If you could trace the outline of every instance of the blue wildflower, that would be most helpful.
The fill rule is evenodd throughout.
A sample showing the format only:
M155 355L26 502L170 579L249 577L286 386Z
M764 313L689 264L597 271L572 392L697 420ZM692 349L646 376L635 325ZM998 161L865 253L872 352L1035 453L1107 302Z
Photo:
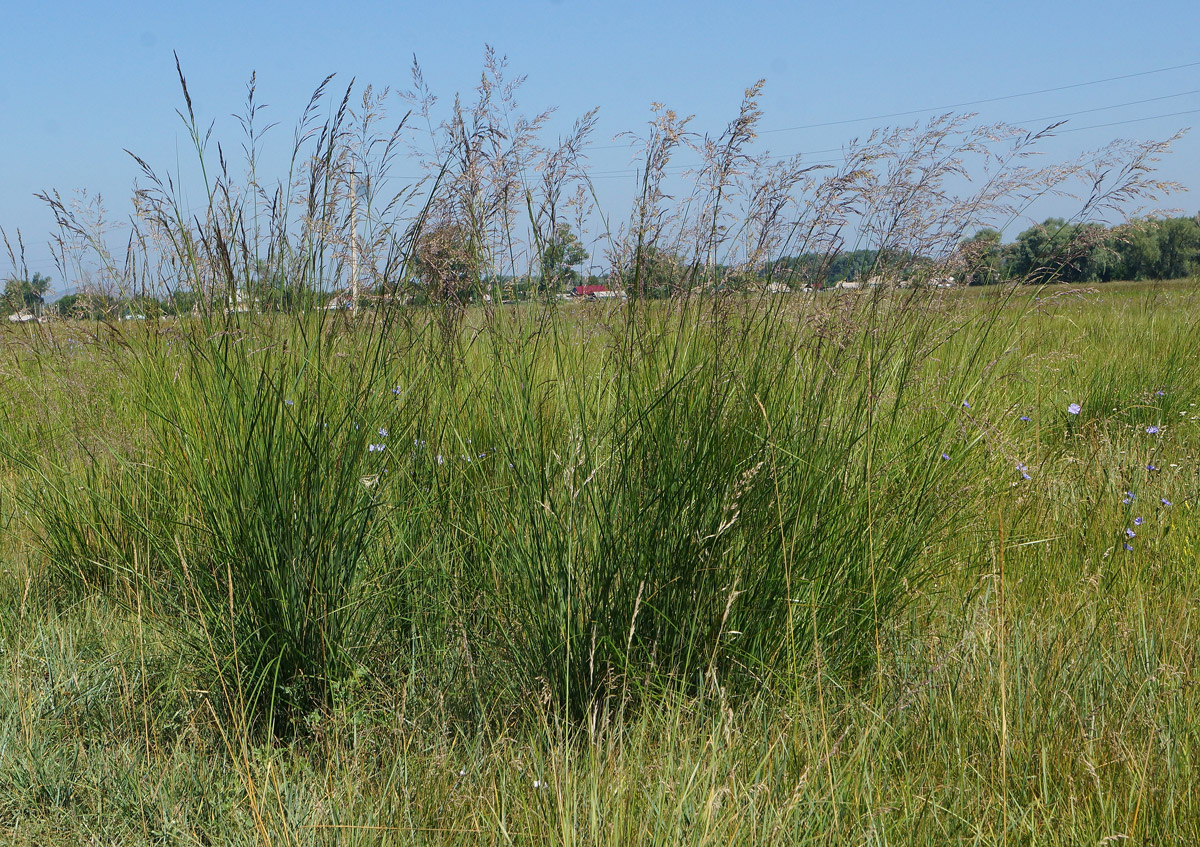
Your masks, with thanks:
M1161 498L1160 503L1165 507L1170 507L1173 505L1170 501L1165 498Z
M1126 506L1130 504L1136 499L1135 494L1131 491L1127 492L1123 502Z
M970 408L970 404L968 401L964 400L963 402L962 400L962 407L965 408Z
M1133 551L1134 548L1128 543L1127 542L1123 544L1125 550L1128 551Z
M1130 539L1137 537L1135 531L1131 528L1126 528L1125 533L1126 537Z
M1143 522L1143 518L1141 517L1136 517L1134 520L1134 524L1138 526L1140 526Z
M1067 412L1072 415L1077 415L1081 413L1082 407L1077 403L1071 403L1067 408Z
M1157 397L1163 397L1165 396L1165 392L1161 390L1159 390L1155 392Z
M1018 419L1022 422L1030 422L1031 418L1027 415L1023 415Z
M1146 464L1146 470L1152 472L1158 471L1158 467L1151 463Z
M386 428L380 428L378 432L380 436L385 438L388 437L388 432Z
M1160 431L1157 425L1151 425L1146 428L1146 434L1156 434Z
M947 461L949 461L951 457L946 453L944 451L941 455L941 459Z

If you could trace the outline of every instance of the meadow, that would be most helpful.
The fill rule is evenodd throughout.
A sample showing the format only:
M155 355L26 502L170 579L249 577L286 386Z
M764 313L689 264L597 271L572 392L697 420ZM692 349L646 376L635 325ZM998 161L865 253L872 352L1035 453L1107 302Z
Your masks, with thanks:
M197 326L63 325L12 328L3 338L6 396L5 427L0 824L11 843L977 843L1192 842L1199 833L1195 619L1200 552L1196 284L1172 283L1080 289L798 296L719 304L510 309L466 319L458 358L448 363L437 322L298 325L249 321L214 338Z
M939 285L980 269L966 237L1082 180L1081 223L1167 190L1152 174L1164 144L1113 144L1080 164L1027 166L1038 135L946 117L847 147L844 166L824 170L752 155L758 86L721 136L697 138L678 114L659 106L643 140L638 196L626 222L606 221L605 282L628 297L567 304L556 296L581 261L567 218L591 204L581 163L591 115L554 148L535 141L543 119L511 120L511 89L491 54L479 93L437 129L429 179L379 197L404 127L376 135L383 102L370 90L333 100L323 125L327 79L300 122L290 173L272 183L258 173L253 83L244 115L246 173L213 156L182 75L184 110L208 193L199 207L145 161L124 258L113 258L100 211L51 194L61 272L99 281L81 318L4 325L0 337L0 833L11 844L1193 844L1200 838L1196 606L1200 593L1200 286L1197 281L1048 285L1093 245L1081 225L1022 278L988 286ZM799 255L812 273L854 247L878 287L772 293L773 258ZM671 155L688 144L704 158L686 193L673 186ZM188 307L125 322L104 304L134 309L168 295Z

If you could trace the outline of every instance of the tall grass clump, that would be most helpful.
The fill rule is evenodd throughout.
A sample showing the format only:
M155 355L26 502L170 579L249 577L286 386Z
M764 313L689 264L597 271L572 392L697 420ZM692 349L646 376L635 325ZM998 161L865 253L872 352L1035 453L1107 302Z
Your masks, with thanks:
M193 302L191 318L120 327L119 342L129 350L121 371L146 422L146 448L136 457L159 497L172 503L170 522L147 525L136 490L119 482L95 486L95 494L61 490L42 513L49 554L57 561L112 537L111 522L140 537L157 560L138 585L153 609L177 623L214 671L214 690L234 714L275 723L277 731L330 697L331 687L359 669L386 606L395 625L404 591L396 556L383 549L384 513L393 506L380 498L384 424L405 433L412 408L374 395L394 321L381 312L371 314L365 342L346 327L344 315L313 309L312 300L327 287L324 275L348 262L346 245L329 228L347 193L348 93L327 123L314 127L311 116L326 87L319 88L298 129L292 172L271 196L255 179L254 85L245 115L250 182L236 186L222 157L219 175L209 176L206 147L181 73L187 108L185 116L208 192L207 212L190 224L174 183L141 163L151 186L138 194L141 230L136 234L161 278L120 276L121 285L162 286L178 300ZM51 200L66 235L84 236L84 228L65 204ZM102 508L70 509L108 497ZM302 222L293 229L287 217L295 209ZM373 108L368 93L361 109Z
M196 615L198 648L219 663L220 676L252 712L293 716L328 700L330 686L354 672L372 646L385 579L390 597L402 597L404 580L396 559L381 547L384 504L373 481L381 471L372 449L378 436L367 426L369 403L345 391L347 381L320 371L319 351L308 350L291 361L272 361L271 351L230 350L253 340L225 338L181 353L174 383L161 383L161 361L144 380L144 402L153 415L154 459L159 470L185 490L187 512L178 529L170 583L179 594L172 613ZM403 423L403 413L388 418L394 428Z
M798 673L815 659L840 672L862 673L875 663L887 622L918 585L946 564L929 548L961 515L962 499L952 486L966 480L939 457L953 451L957 468L971 467L972 439L955 431L959 410L936 406L923 368L928 356L947 352L961 369L954 388L966 388L977 349L947 342L921 314L931 305L921 297L893 303L856 303L836 330L812 325L813 316L749 309L714 320L711 305L690 304L677 314L651 317L667 347L632 362L618 344L593 353L556 352L538 392L523 391L518 377L500 370L489 399L510 439L512 467L500 496L475 506L473 532L485 539L479 584L498 573L500 632L528 690L580 717L593 707L618 706L677 683L692 691L749 690ZM541 409L560 409L558 426L548 426ZM910 412L908 393L931 408Z
M26 495L42 516L43 552L67 572L76 559L85 585L103 587L105 570L133 573L127 594L185 637L227 712L250 726L296 731L362 678L403 679L404 699L419 681L469 680L476 720L539 709L579 720L615 717L666 692L726 698L788 687L810 672L878 686L897 616L949 565L945 536L973 526L972 502L1003 484L988 474L987 425L969 409L997 380L1021 320L1013 289L983 310L967 310L925 282L973 270L961 243L971 228L1014 218L1031 199L1087 179L1082 218L1161 189L1149 169L1162 144L1112 146L1083 166L1032 168L1027 159L1044 136L948 116L850 144L843 166L827 169L753 153L761 83L748 89L737 117L715 138L692 133L689 120L661 107L635 148L642 162L634 207L623 224L597 209L584 158L595 115L585 115L556 146L538 141L549 115L521 116L503 62L489 51L474 104L457 101L443 124L432 121L433 100L417 67L407 104L431 129L427 179L388 193L390 169L411 138L406 120L383 132L385 94L349 87L320 122L331 79L319 86L297 127L289 171L273 183L260 173L261 124L252 81L244 114L246 173L237 175L218 146L216 165L182 73L183 121L195 145L200 206L183 201L183 175L162 176L143 160L127 261L117 262L88 218L52 193L63 273L89 261L117 301L164 297L177 317L111 325L118 379L130 386L139 418L137 449L113 444L113 472L95 464L92 493L66 484ZM602 220L607 282L625 296L605 305L562 306L552 284L571 223ZM849 247L868 251L870 291L767 296L785 282L799 289ZM672 156L690 149L702 162L683 194L670 182ZM45 480L69 480L77 465L39 455ZM817 262L794 274L774 260L800 253ZM954 190L977 172L985 175L964 197ZM139 485L131 489L120 474L136 466ZM128 568L128 548L149 562Z

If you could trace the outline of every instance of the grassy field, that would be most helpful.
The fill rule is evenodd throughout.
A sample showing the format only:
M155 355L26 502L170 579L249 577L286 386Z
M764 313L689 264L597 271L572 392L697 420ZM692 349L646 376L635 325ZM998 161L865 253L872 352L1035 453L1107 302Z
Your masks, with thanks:
M1200 700L1195 623L1200 592L1200 287L1195 282L782 297L469 310L452 332L424 309L348 316L5 327L0 356L0 838L11 844L1195 844L1200 838Z

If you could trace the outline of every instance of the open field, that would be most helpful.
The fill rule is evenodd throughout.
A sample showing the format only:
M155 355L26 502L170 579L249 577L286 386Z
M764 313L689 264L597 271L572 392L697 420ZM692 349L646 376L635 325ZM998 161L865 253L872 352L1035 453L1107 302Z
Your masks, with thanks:
M61 323L0 328L0 838L11 844L1193 844L1200 840L1200 499L1200 287L1197 282L659 301L470 310L452 326L432 310L124 323Z

